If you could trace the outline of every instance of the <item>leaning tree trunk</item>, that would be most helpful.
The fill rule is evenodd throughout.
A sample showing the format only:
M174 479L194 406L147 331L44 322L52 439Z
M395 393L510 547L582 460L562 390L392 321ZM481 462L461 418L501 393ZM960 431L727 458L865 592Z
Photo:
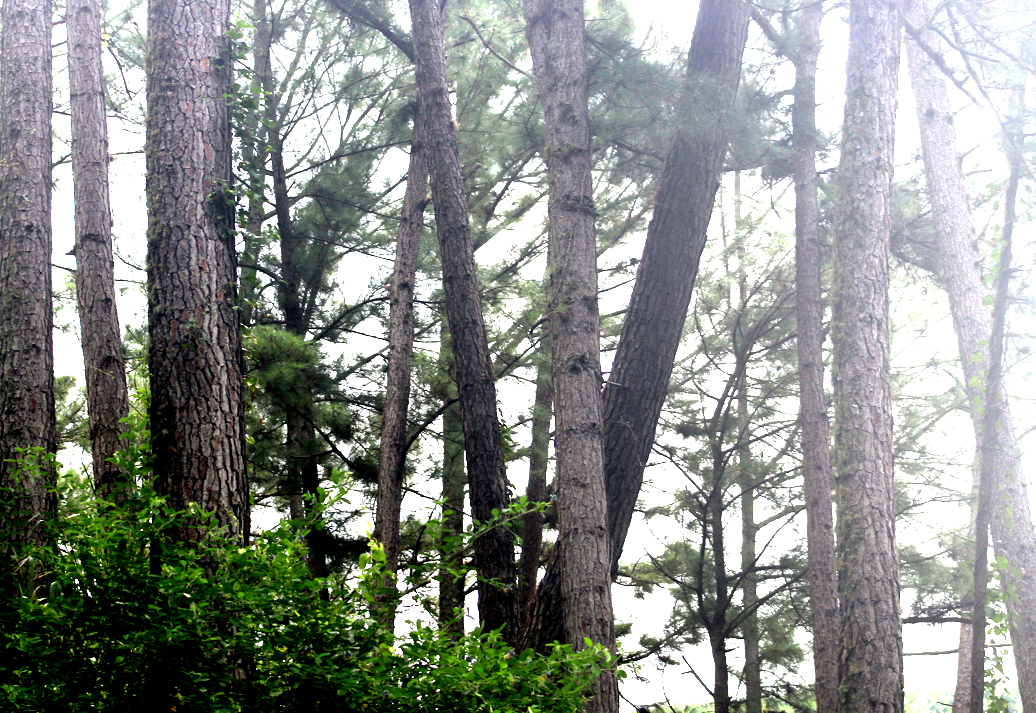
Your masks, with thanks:
M148 215L149 360L152 399L150 413L156 487L179 510L194 502L215 514L215 524L227 527L227 536L247 540L249 524L249 497L245 463L242 357L236 293L234 242L234 208L230 184L232 156L229 106L226 97L230 89L232 55L228 35L230 10L228 0L150 0L149 9L146 142ZM186 527L178 536L192 541L202 535L195 527Z
M888 304L888 267L900 18L897 0L851 0L845 113L837 187L832 333L834 356L835 433L838 500L839 596L841 619L839 657L839 713L903 712L902 635L893 494L893 448L890 376L890 320Z
M589 640L614 650L615 640L611 592L611 560L602 452L601 377L595 217L591 176L592 162L584 41L583 0L525 0L526 31L546 124L545 159L549 180L548 225L550 288L548 313L551 342L556 464L555 469L559 533L557 544L561 569L562 616L567 640L577 651ZM616 674L609 669L593 680L591 697L584 705L584 711L618 711L619 700Z
M443 24L438 2L431 0L410 0L419 102L431 158L429 168L441 256L446 307L452 341L464 434L472 517L483 524L493 519L493 511L502 512L510 504L501 430L497 410L495 384L483 316L457 142L445 66ZM480 621L485 630L505 628L504 637L512 641L517 633L515 584L514 537L505 525L495 526L474 540L475 567L480 579L478 586Z
M459 404L449 403L443 413L443 457L441 498L444 510L442 532L443 544L459 539L463 532L464 520L464 498L467 481L464 464L464 434ZM439 586L439 624L444 631L457 636L463 636L465 627L464 614L465 576L455 576L456 572L464 570L464 552L455 547L440 545L442 561ZM448 327L444 320L441 326L440 347L440 366L443 376L443 399L448 402L456 400L457 396L452 346Z
M688 57L686 81L677 108L679 123L662 172L643 255L610 376L603 394L603 448L612 572L614 576L639 493L691 297L727 147L727 128L739 81L742 56L747 35L750 8L744 0L702 0ZM533 620L524 638L528 644L540 649L564 636L557 613L560 602L560 569L555 557L551 559L539 589Z
M398 570L400 513L406 456L412 356L414 337L414 296L423 217L427 193L427 177L425 154L422 142L421 119L418 113L414 121L407 181L397 235L395 264L388 288L390 305L389 347L379 460L379 475L375 530L375 538L384 546L387 566L393 576ZM384 617L391 627L395 605L394 600Z
M913 40L907 46L928 189L937 230L936 236L941 281L947 291L969 403L981 403L989 360L990 312L983 302L989 291L983 286L980 256L959 156L947 88L937 68ZM1006 455L1007 469L995 480L991 522L995 554L1004 557L1010 565L1003 573L1003 585L1016 593L1017 601L1009 601L1008 610L1023 708L1029 713L1036 708L1036 544L1034 538L1025 478L1022 472L1006 390L1001 383L998 396L999 414L992 437L997 452ZM970 659L972 632L962 627L957 692L954 701L954 713L962 713L970 708L970 666L960 659ZM937 47L933 33L923 31L921 13L913 13L910 24L930 48ZM977 444L984 443L981 414L973 409L972 420Z
M123 446L120 436L125 428L120 420L129 414L129 404L119 322L116 308L108 176L108 144L101 46L101 12L98 0L76 0L67 4L66 21L69 42L68 61L72 126L72 152L76 237L75 253L77 265L76 283L85 369L94 482L99 496L117 501L126 498L128 486L127 477L112 461L113 454Z
M0 20L0 201L0 492L5 493L0 519L0 546L14 558L20 545L46 545L48 538L44 524L57 507L53 491L55 475L52 465L41 460L37 478L26 478L15 461L23 457L17 449L38 449L44 454L53 454L56 445L52 331L53 323L51 276L51 121L52 99L51 45L52 3L35 0L4 0ZM16 565L7 556L0 566L0 586L6 589L16 584L8 568Z
M815 159L817 137L815 116L817 62L820 46L820 26L823 15L823 3L816 2L803 6L798 23L798 43L794 54L795 76L793 114L793 176L795 187L796 277L798 361L803 481L807 521L807 550L817 713L836 713L838 698L838 668L837 657L839 620L832 498L829 428L824 386L822 268L818 190L819 184Z

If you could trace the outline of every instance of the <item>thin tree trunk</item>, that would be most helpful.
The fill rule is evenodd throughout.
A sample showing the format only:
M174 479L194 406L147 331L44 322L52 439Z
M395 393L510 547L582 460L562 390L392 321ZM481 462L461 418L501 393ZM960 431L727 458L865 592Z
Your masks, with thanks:
M615 642L611 592L611 569L601 435L601 381L595 215L591 177L592 163L584 41L583 0L525 0L526 31L546 124L545 160L549 179L548 222L550 289L548 313L550 325L555 421L555 470L559 532L557 545L562 569L562 602L567 641L578 651L587 639L614 650ZM619 701L617 680L613 671L604 671L593 683L593 696L584 704L584 711L618 711Z
M715 713L730 713L731 704L729 689L729 667L727 659L727 613L729 605L729 585L725 561L725 540L723 526L724 501L723 476L725 468L725 457L718 444L714 446L712 470L713 480L709 501L707 505L709 528L711 532L713 563L713 572L715 587L715 608L707 627L714 666L714 677L713 696ZM704 551L701 554L704 561Z
M839 599L841 610L839 661L839 713L903 712L902 633L893 496L893 452L890 374L890 321L888 305L888 265L894 149L894 125L899 59L900 14L896 0L851 0L845 116L837 185L834 298L832 329L834 359L836 471L838 490Z
M464 498L467 481L464 463L464 435L460 409L457 404L450 404L443 413L443 470L442 475L443 537L457 537L462 534L464 523ZM450 571L463 568L463 552L442 551L444 569L440 577L439 616L440 626L444 631L460 636L465 633L464 610L465 578L453 576ZM444 320L441 336L441 357L446 385L445 399L451 400L457 398L457 390L453 375L453 355L448 327Z
M750 612L743 619L741 629L744 645L744 661L743 676L745 687L745 713L763 713L763 699L761 678L760 637L758 618L758 590L756 537L757 531L754 514L756 484L751 461L751 429L748 398L747 363L742 367L737 386L737 470L740 492L742 526L741 571L742 610ZM738 262L738 300L742 316L746 311L749 298L746 277L746 255L741 190L741 174L738 170L735 174L735 237ZM737 348L742 338L738 319L738 331L731 338Z
M822 268L818 191L819 185L815 161L817 134L815 117L817 60L820 47L820 26L823 15L822 2L804 5L799 18L797 50L794 57L795 75L793 115L793 174L795 190L797 330L803 482L807 519L807 550L817 713L836 713L838 701L838 640L839 620L832 498L829 428L824 386Z
M741 60L748 31L749 9L745 0L704 0L700 4L687 65L687 76L677 109L679 123L663 169L643 255L610 376L603 394L603 449L612 571L614 577L639 493L691 297L727 147L728 116L733 107L740 76ZM542 650L548 642L565 639L558 616L561 574L553 556L539 588L533 621L524 638L528 644Z
M241 145L244 168L247 172L247 221L243 235L242 263L256 265L261 242L263 224L265 220L265 175L267 164L267 131L261 104L257 104L248 114ZM253 0L252 20L255 26L253 54L253 75L250 89L256 98L272 84L270 57L272 41L272 24L267 0ZM257 296L257 269L242 264L240 278L241 321L243 326L250 327L254 322L254 309Z
M85 366L91 446L95 487L99 496L118 502L126 497L131 484L111 459L123 444L120 437L125 427L120 421L129 414L129 404L119 322L116 310L108 176L108 144L101 51L101 12L98 0L76 0L67 5L66 20L69 42L68 61L72 126L72 159L76 230L77 298Z
M249 497L245 460L241 335L238 321L234 247L234 208L230 191L232 155L229 106L225 97L230 90L229 1L150 0L147 56L148 106L146 142L148 214L149 361L152 399L150 412L156 486L178 510L193 502L215 513L215 524L227 527L228 536L247 540L249 527ZM195 527L188 527L178 535L189 540L202 536Z
M1012 255L1012 243L1018 187L1024 165L1020 144L1012 145L1021 140L1021 131L1006 138L1010 171L1004 202L1004 222L1002 231L994 300L992 332L989 342L989 365L984 391L987 396L982 403L982 441L978 444L980 456L979 495L976 510L976 542L973 572L973 598L970 697L971 713L982 713L984 706L985 639L988 573L988 537L993 483L1007 471L1009 453L1001 453L995 438L996 424L1002 417L1002 404L1001 400L1004 335Z
M482 524L492 520L494 511L503 512L510 502L504 460L502 434L497 413L496 390L483 317L467 209L444 58L443 22L435 0L410 0L419 102L431 156L429 169L442 262L446 308L451 333L464 434L472 517ZM511 640L517 635L516 580L513 536L505 525L491 528L475 540L475 565L479 580L479 610L482 627L489 630L505 627L504 638Z
M982 282L981 262L955 136L952 112L945 82L938 69L914 41L907 41L912 86L915 97L928 190L937 227L936 235L941 280L947 291L969 403L983 403L982 385L986 384L992 326L989 310L983 303L988 293ZM995 554L1006 559L1010 566L1002 572L1003 585L1017 597L1008 599L1008 611L1023 708L1029 713L1036 710L1036 551L1025 478L1021 468L1007 393L1001 382L995 401L1000 405L992 440L1003 463L993 484L991 527ZM972 633L962 627L954 713L970 710L970 666ZM933 33L924 31L924 16L918 8L910 16L911 33L917 31L929 47L937 47ZM984 443L981 412L971 409L977 445Z
M16 449L40 448L44 454L53 454L56 446L52 332L53 324L51 274L51 122L52 98L51 41L52 14L51 3L37 0L4 0L0 14L0 205L0 491L14 498L0 515L0 546L11 558L0 564L0 584L5 590L16 583L8 569L14 566L18 548L23 545L45 545L49 539L43 526L57 508L53 490L56 475L51 464L40 460L39 478L24 478L15 461L22 458Z
M420 115L415 115L407 180L397 237L395 264L388 288L390 303L389 347L385 397L382 420L377 506L374 538L381 542L385 549L387 567L394 576L398 569L400 515L406 456L411 372L414 335L414 295L423 215L427 200L427 176L422 140ZM396 606L394 601L386 615L390 623Z
M550 376L551 366L546 347L542 345L535 355L536 371L536 386L531 427L531 439L529 461L529 480L525 496L530 506L545 502L549 451L553 388ZM535 598L539 568L542 555L543 515L534 511L523 515L522 549L519 561L519 599L523 629L528 626Z

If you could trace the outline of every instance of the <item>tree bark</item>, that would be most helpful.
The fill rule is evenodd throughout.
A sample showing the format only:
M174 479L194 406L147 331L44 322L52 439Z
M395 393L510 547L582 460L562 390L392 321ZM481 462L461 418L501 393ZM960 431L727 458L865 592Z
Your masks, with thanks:
M442 475L443 537L458 537L463 533L464 521L464 498L467 481L464 464L464 434L459 405L454 402L443 411L443 470ZM456 570L463 567L464 552L442 548L443 568L440 578L439 613L440 628L452 634L462 636L465 630L464 613L465 577L454 577L449 570ZM444 322L442 326L440 357L444 374L445 388L444 399L449 400L457 399L457 390L454 375L452 347L448 327Z
M845 115L837 184L834 296L832 339L834 351L835 435L838 497L839 595L841 618L839 657L839 713L903 712L902 634L893 496L893 452L890 374L890 323L888 304L888 265L894 149L894 126L899 58L900 14L896 0L851 0Z
M472 518L484 524L493 518L493 511L503 512L509 503L501 430L497 413L495 384L482 311L468 215L445 66L443 25L438 2L431 0L410 0L419 102L431 158L429 168L442 263L446 307L452 341L464 434ZM475 564L479 579L479 609L481 626L487 630L505 628L504 637L512 641L517 634L516 581L513 536L506 526L495 526L475 539Z
M953 116L946 85L936 66L913 40L907 42L911 81L916 103L928 191L937 228L936 234L940 279L947 291L967 393L972 407L972 419L977 445L984 442L981 413L974 405L983 403L983 387L987 379L992 322L988 308L983 303L989 291L983 286L981 263L953 123ZM1023 708L1029 713L1036 709L1036 548L1028 500L1026 481L1021 466L1006 389L1001 382L996 399L999 405L992 441L1002 462L992 486L991 528L995 555L1006 558L1010 566L1001 572L1003 585L1017 596L1008 600L1008 613ZM961 659L970 661L972 632L962 624L954 713L963 713L970 708L970 666ZM933 33L925 31L920 7L910 15L911 32L917 31L929 47L937 47Z
M820 47L820 26L823 15L823 3L817 2L803 6L798 23L798 40L794 54L795 76L793 114L793 173L795 196L797 328L803 482L807 520L807 551L817 713L836 713L838 698L838 641L839 619L832 497L829 428L824 386L822 268L818 190L819 184L816 168L817 131L815 118L817 61Z
M420 115L415 115L406 187L397 235L395 264L388 288L390 305L389 347L385 397L382 419L377 506L374 536L385 548L387 566L394 575L398 569L400 512L406 457L412 357L414 337L414 294L423 215L427 200L427 174Z
M728 116L733 107L740 76L741 60L747 36L749 9L744 0L704 0L700 4L687 65L687 75L677 109L678 126L661 175L643 254L610 376L603 393L603 449L612 575L614 577L639 493L691 297L727 146ZM556 558L552 558L539 588L532 624L523 639L540 650L550 641L564 639L558 618L560 575Z
M551 365L546 347L541 346L536 355L536 386L531 427L531 441L529 455L529 479L526 492L526 499L530 506L548 501L546 491L549 456L550 431L552 416L552 396ZM519 561L519 600L523 629L528 626L536 595L538 575L542 554L543 514L534 511L524 514L522 525L522 549Z
M587 639L614 650L615 642L611 592L611 560L602 451L601 381L595 215L591 177L592 161L584 41L583 0L525 0L526 31L546 124L545 159L549 181L548 222L550 289L548 312L550 326L555 434L555 470L559 532L557 544L562 572L562 607L566 637L575 651L583 648ZM619 701L617 679L610 669L593 681L592 696L584 705L584 711L618 711Z
M146 142L148 215L149 362L152 398L150 412L156 488L179 510L194 502L215 514L215 524L225 526L229 537L248 540L249 500L245 458L241 333L238 319L234 247L234 209L230 188L232 156L229 107L225 96L230 90L229 1L150 0L149 9ZM202 536L196 527L187 527L179 536L190 541Z
M26 477L12 461L22 457L18 449L40 449L45 454L52 454L56 448L52 333L53 323L51 275L51 122L52 100L51 40L52 4L35 0L4 0L0 14L0 213L0 489L11 498L0 515L0 546L14 558L22 545L45 545L49 540L44 525L57 508L53 491L56 475L51 463L43 462L36 478ZM15 584L8 567L17 567L13 558L0 565L5 589Z
M108 145L101 46L101 12L98 0L76 0L67 5L66 20L69 42L68 61L72 126L72 152L76 237L75 255L77 264L76 285L85 366L91 446L95 487L99 496L116 501L124 499L131 484L111 459L122 446L123 418L130 413L119 322L116 308L108 174Z

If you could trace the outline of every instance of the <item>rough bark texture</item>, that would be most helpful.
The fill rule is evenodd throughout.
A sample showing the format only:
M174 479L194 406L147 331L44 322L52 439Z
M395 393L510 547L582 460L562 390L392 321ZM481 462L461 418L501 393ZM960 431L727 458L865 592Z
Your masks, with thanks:
M938 231L936 235L941 281L947 291L969 403L982 403L982 386L986 381L991 325L990 312L983 302L989 291L982 284L981 262L956 141L953 118L945 81L935 66L912 40L907 43L911 80L917 110L928 191ZM993 486L991 525L995 555L1005 557L1011 566L1002 572L1004 585L1015 592L1018 599L1009 601L1008 611L1023 708L1029 713L1036 709L1036 551L1025 478L1019 458L1010 407L1003 385L997 398L1001 406L992 440L1006 461ZM955 696L954 713L966 712L971 702L967 691L970 672L959 660L957 696L968 696L959 706ZM959 659L970 653L972 632L962 627ZM972 408L972 418L977 444L983 443L980 412ZM932 33L924 33L920 20L909 23L922 33L922 39L933 40Z
M531 425L531 440L529 458L529 479L525 497L530 505L546 502L547 498L546 492L553 390L551 378L551 365L546 348L541 347L536 356L536 387ZM519 602L523 628L527 627L535 600L538 575L542 554L543 516L540 512L528 512L522 518L522 549L519 561Z
M37 478L23 479L10 460L20 458L16 449L38 448L47 454L55 451L55 414L53 370L51 260L51 119L52 97L51 42L51 3L37 0L4 0L0 22L0 223L0 488L15 495L11 507L0 514L0 546L10 554L21 544L44 545L48 539L41 525L57 508L53 492L48 489L54 482L54 469L45 463ZM13 583L5 575L3 585Z
M464 435L459 406L454 403L447 407L443 414L443 450L442 499L444 512L443 537L460 536L464 526L464 496L467 481L464 464ZM465 630L464 611L465 577L454 577L447 569L459 570L463 567L463 552L452 551L443 553L444 570L440 577L439 612L440 625L443 630L456 635L463 635ZM452 349L449 345L449 331L444 327L442 339L448 368L444 370L448 374L445 399L455 399L457 395L452 375Z
M704 0L700 5L688 60L687 77L678 108L679 123L661 175L644 251L604 397L604 447L613 571L617 565L639 492L687 312L713 206L727 145L727 118L736 97L750 11L744 0Z
M95 487L100 496L118 501L126 495L127 477L109 460L122 445L120 437L125 428L120 420L129 414L129 404L119 322L116 308L108 176L108 145L101 46L101 14L98 0L76 0L67 4L66 21L69 43L68 61L72 128L72 161L74 190L77 270L76 277L77 298L85 366L91 446Z
M429 168L441 256L446 307L451 333L464 434L472 517L483 524L491 519L493 510L503 511L509 503L501 430L497 413L495 385L482 310L455 129L449 97L444 55L443 25L438 3L433 0L410 0L420 110L425 123L426 138L431 158ZM487 630L505 627L504 637L512 641L518 632L515 587L514 537L505 526L497 526L475 539L475 565L479 578L479 609L481 625Z
M603 448L612 570L614 576L638 497L690 301L726 151L728 116L735 101L749 18L749 7L743 0L705 0L700 4L689 54L685 84L678 108L679 124L665 162L642 259L611 372L603 394ZM557 612L560 605L560 572L556 558L552 556L540 586L531 625L523 636L526 643L542 651L548 642L565 639Z
M526 30L546 125L545 161L548 173L549 306L555 434L555 472L559 532L557 544L562 572L562 607L566 638L576 650L583 648L586 638L614 650L615 642L611 592L611 560L603 466L601 414L601 382L595 216L591 178L591 140L585 63L583 0L525 0ZM584 711L618 711L619 701L617 680L613 671L605 671L593 682L592 697L584 704Z
M824 389L822 271L818 185L815 157L817 142L815 115L816 99L816 73L823 5L818 2L804 6L799 17L796 50L794 54L795 76L793 114L793 174L795 189L797 332L803 481L807 521L807 549L817 713L836 713L838 698L838 641L839 619L832 499L832 486L828 416Z
M152 398L150 415L156 486L177 509L195 503L215 514L215 523L228 527L229 536L248 539L249 509L245 457L241 338L237 309L234 245L234 212L230 190L231 171L230 116L227 100L231 68L228 0L151 0L149 7L146 140L148 223L149 360ZM188 540L198 536L193 527L179 534Z
M845 113L837 186L833 322L836 472L838 496L839 597L841 612L839 659L839 713L899 713L903 710L902 631L894 526L892 413L890 381L890 327L888 303L888 268L895 115L899 50L900 14L896 0L852 0L850 4L850 30Z
M422 144L420 115L416 115L414 122L406 187L398 230L394 269L388 287L390 307L389 346L385 396L382 418L377 505L374 537L384 546L388 568L394 575L398 568L400 514L407 445L408 415L414 330L414 293L423 217L427 193L427 174Z

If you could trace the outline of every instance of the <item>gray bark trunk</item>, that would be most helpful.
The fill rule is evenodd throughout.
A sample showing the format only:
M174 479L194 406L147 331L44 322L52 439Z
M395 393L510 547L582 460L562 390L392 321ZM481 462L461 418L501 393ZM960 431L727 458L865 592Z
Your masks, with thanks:
M501 427L497 413L496 390L481 305L476 267L445 65L443 27L438 3L433 0L410 0L420 110L431 155L429 170L442 262L445 298L453 349L463 425L472 517L483 524L491 520L493 511L503 512L509 503ZM493 527L475 540L475 565L479 576L479 620L486 630L504 628L504 639L513 640L517 634L516 579L513 536L506 526Z
M152 398L150 415L156 486L178 510L193 502L215 513L215 524L226 526L230 537L248 539L249 497L245 463L242 356L237 304L234 246L234 210L230 189L232 155L229 108L225 95L230 91L229 1L219 0L186 3L181 0L151 0L149 7L146 140L148 225L149 359ZM196 539L201 534L191 526L179 534L183 539Z
M375 530L374 536L385 548L387 566L394 575L398 570L400 514L406 457L411 372L414 335L414 294L423 215L427 197L427 181L420 115L416 115L414 121L407 181L397 235L395 264L388 288L390 304L389 347L379 460L379 475ZM390 618L395 603L385 617Z
M442 476L443 536L459 536L464 530L464 499L467 480L465 472L464 435L459 405L454 403L446 408L443 414L443 471ZM463 552L452 551L442 553L445 568L440 577L439 620L442 629L456 635L463 635L465 630L464 609L465 577L454 577L447 569L460 569L463 565ZM450 400L457 399L456 385L453 378L453 358L448 329L444 322L441 340L442 344L441 356L445 373L446 389L444 398Z
M839 659L839 713L899 713L903 712L902 634L893 495L893 452L890 374L890 321L888 305L888 268L894 150L894 126L899 58L900 14L896 0L851 0L845 115L837 184L833 326L836 472L838 494L839 597L841 612Z
M48 539L43 525L57 507L52 488L56 473L46 462L36 478L23 478L13 461L20 457L16 449L39 448L45 453L54 453L56 441L52 333L53 322L51 275L51 121L52 99L51 40L52 15L50 3L37 0L4 0L0 14L0 207L0 490L13 497L0 515L0 546L14 558L20 545L45 545ZM7 567L15 567L13 558L0 564L1 585L8 587L15 583Z
M595 216L591 177L592 161L584 41L583 0L525 0L526 31L546 124L545 160L549 179L548 222L550 288L548 312L551 340L555 422L555 470L559 532L557 544L562 572L562 607L566 637L575 651L583 648L587 639L614 650L615 644L611 591L611 559L602 450L601 382ZM584 705L584 711L618 712L619 698L615 673L606 670L593 682L592 697Z
M952 112L945 83L938 70L913 40L907 42L912 87L915 97L928 190L938 230L936 234L940 278L947 291L969 403L980 404L989 360L989 338L992 327L990 312L983 302L988 293L982 282L981 262L955 136ZM997 398L1001 406L992 439L1005 462L993 485L991 528L995 555L1004 557L1011 565L1002 573L1004 586L1016 593L1016 599L1008 601L1008 611L1023 708L1029 713L1036 709L1036 551L1025 478L1022 472L1006 390L1001 384ZM972 632L962 626L954 713L960 713L970 708L970 668L962 659L970 660ZM923 14L915 10L910 22L930 47L937 47L932 33L923 31ZM980 412L971 409L977 445L984 442Z
M748 31L749 7L743 0L705 0L700 4L687 65L687 75L677 110L679 121L662 173L642 259L609 379L603 394L603 449L612 575L616 570L639 493L683 328L714 203L727 142L728 115L733 107L740 76L741 60ZM539 588L533 619L524 639L540 651L551 641L565 639L559 619L560 573L557 558L552 557Z
M836 713L838 698L838 643L839 617L832 500L832 485L828 415L824 388L822 266L818 180L815 158L817 139L815 115L816 99L816 75L823 5L818 1L802 8L798 24L798 41L794 58L795 74L793 116L793 173L795 188L797 330L803 481L807 518L807 549L817 713Z
M77 272L76 276L77 298L85 366L91 446L95 487L100 496L117 501L124 499L131 484L111 460L123 444L120 436L125 429L120 420L129 414L129 404L119 322L116 308L108 176L108 144L101 49L101 12L98 0L76 0L67 4L66 21L69 44L68 59L72 128L72 161L74 188Z
M541 346L536 355L536 387L531 428L531 439L529 461L529 480L526 492L527 501L531 505L545 502L549 453L550 430L552 417L552 395L551 366L546 347ZM538 512L529 512L523 516L522 550L519 562L519 599L523 628L528 626L535 599L540 561L542 557L543 515Z

